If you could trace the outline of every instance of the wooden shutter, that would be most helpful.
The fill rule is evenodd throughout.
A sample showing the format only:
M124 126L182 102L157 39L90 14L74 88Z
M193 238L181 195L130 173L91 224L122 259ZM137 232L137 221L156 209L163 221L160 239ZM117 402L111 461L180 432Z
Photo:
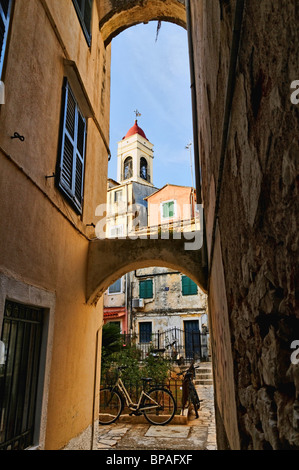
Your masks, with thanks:
M170 202L163 203L163 218L169 218L174 217L174 211L175 203L174 201L170 201Z
M83 31L88 44L90 47L91 41L91 28L92 10L93 0L73 0L73 3L75 7L77 14L78 17L80 21L81 25Z
M80 110L67 80L65 80L64 87L64 106L62 126L61 141L60 169L59 174L59 186L71 200L78 211L81 212L82 208L83 196L84 163L85 157L86 127L86 122Z
M9 26L10 14L11 10L12 0L0 0L0 78L1 78L4 60L6 42L7 40Z
M172 201L168 203L168 209L169 217L174 217L174 201Z
M196 295L197 293L197 285L191 279L186 276L182 276L182 294L183 296L192 295Z
M148 299L153 298L153 281L151 280L146 280L144 281L140 281L139 286L139 297L141 298Z

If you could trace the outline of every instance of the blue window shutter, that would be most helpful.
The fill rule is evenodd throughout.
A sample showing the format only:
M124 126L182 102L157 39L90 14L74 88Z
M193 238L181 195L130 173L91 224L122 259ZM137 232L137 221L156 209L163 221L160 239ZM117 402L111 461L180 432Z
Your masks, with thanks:
M92 12L93 0L73 0L73 3L84 34L87 42L90 47L91 41L91 26Z
M3 67L5 52L6 45L8 34L9 26L11 11L12 4L12 0L0 0L0 77L1 79Z
M82 115L78 109L77 120L78 118L77 127L77 135L76 158L75 183L75 187L74 189L75 193L75 197L77 204L81 206L83 201L83 191L84 169L85 143L86 137L86 122Z
M86 121L81 113L75 98L67 80L65 78L64 85L64 91L63 114L61 136L61 149L59 171L59 186L69 198L77 211L82 212L83 192L84 169L86 137Z

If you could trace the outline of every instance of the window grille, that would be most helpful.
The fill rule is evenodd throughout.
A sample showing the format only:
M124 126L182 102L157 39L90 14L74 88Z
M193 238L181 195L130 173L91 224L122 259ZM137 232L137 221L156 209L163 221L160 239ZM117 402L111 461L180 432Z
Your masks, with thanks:
M142 322L140 323L139 324L139 333L140 343L149 343L152 339L152 322Z
M5 359L4 364L0 366L0 450L23 450L33 445L36 403L43 321L43 310L7 301L5 307L4 317L1 340L5 346Z
M175 215L175 201L170 201L162 204L162 215L164 219L173 218Z

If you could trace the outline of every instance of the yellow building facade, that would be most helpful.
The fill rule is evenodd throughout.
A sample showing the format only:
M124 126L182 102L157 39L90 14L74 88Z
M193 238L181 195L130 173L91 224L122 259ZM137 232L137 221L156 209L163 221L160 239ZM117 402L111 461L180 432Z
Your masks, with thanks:
M97 306L87 306L85 297L86 263L89 241L93 235L92 223L97 205L106 201L106 180L109 152L110 46L104 47L99 28L98 2L85 2L85 10L79 10L83 3L79 1L56 0L6 1L0 1L2 13L9 5L6 42L2 44L3 62L1 80L5 85L5 104L0 106L1 205L0 296L0 330L6 350L5 364L0 367L1 386L4 398L0 436L0 445L8 449L33 447L42 449L85 448L92 448L97 409L98 378L102 308L100 301ZM35 416L28 425L20 416L17 405L12 402L23 394L18 385L18 366L24 372L24 367L12 346L12 341L21 355L27 354L22 306L41 309L40 357L32 378L29 372L26 381L36 388L36 402L23 410ZM10 300L16 314L11 321ZM13 432L9 430L18 420L22 421Z

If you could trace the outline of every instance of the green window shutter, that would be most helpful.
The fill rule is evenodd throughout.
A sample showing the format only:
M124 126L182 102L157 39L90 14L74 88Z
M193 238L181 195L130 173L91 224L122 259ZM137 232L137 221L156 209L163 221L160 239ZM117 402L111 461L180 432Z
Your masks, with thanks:
M144 281L140 281L139 284L139 298L148 299L154 298L153 297L153 281L151 280L146 280Z
M165 203L163 205L163 218L167 218L168 216L168 205L169 204Z
M168 205L168 209L169 217L173 217L174 215L174 202L172 201L173 202L169 202Z
M186 276L182 276L182 295L184 296L193 295L197 295L197 285L191 279Z
M175 202L173 201L169 201L171 202L167 202L163 203L162 207L163 211L163 218L170 218L174 217L175 213Z

